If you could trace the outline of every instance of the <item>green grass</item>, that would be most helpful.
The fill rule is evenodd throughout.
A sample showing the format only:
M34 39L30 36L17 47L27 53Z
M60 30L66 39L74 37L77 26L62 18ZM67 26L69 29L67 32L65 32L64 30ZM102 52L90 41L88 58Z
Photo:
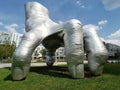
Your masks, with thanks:
M104 70L104 72L102 76L94 76L90 75L90 74L87 68L87 64L85 70L85 78L83 79L72 79L69 74L68 70L66 66L55 66L50 68L46 67L32 67L26 79L22 81L12 81L10 69L8 68L4 69L0 69L0 90L120 90L120 64L106 64Z

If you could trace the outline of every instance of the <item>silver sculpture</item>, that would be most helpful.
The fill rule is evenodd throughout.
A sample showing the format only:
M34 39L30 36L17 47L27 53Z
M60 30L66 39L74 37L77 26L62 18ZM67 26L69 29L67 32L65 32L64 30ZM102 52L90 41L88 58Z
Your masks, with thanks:
M65 47L66 58L68 66L69 71L72 77L75 78L84 78L84 66L83 62L84 54L84 47L82 46L85 46L85 50L87 54L88 63L89 63L90 70L94 75L98 75L102 74L104 62L105 64L107 57L107 51L105 47L94 29L90 28L85 28L83 31L81 23L79 20L73 19L69 21L65 22L61 24L58 24L54 22L49 18L49 14L47 8L46 8L39 3L35 2L29 2L25 4L26 16L26 32L24 35L20 44L16 49L13 56L12 69L12 74L13 80L20 80L24 79L29 71L30 67L31 60L32 54L36 47L41 43L45 46L48 51L47 54L46 58L46 62L48 66L52 66L54 64L55 58L55 50L60 47L63 46ZM85 43L85 45L83 45L83 40Z

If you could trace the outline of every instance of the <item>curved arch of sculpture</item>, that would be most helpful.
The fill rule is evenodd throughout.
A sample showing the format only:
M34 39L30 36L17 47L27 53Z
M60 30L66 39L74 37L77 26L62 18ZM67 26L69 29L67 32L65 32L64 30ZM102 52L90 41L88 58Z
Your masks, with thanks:
M105 47L94 29L86 28L84 31L83 29L80 21L75 19L65 22L61 24L58 24L54 22L49 18L49 14L47 8L46 8L39 3L35 2L29 2L25 4L26 16L26 32L24 35L20 44L16 49L13 55L12 70L12 74L13 80L20 80L24 79L29 71L30 67L31 60L32 54L36 47L41 43L45 46L48 51L47 53L46 62L48 66L52 66L54 64L55 58L55 50L61 46L64 46L65 48L68 67L70 73L73 78L84 78L84 66L83 62L84 54L83 40L85 43L85 45L88 58L89 65L91 72L95 75L100 75L102 72L104 63L106 62L107 56L107 51Z

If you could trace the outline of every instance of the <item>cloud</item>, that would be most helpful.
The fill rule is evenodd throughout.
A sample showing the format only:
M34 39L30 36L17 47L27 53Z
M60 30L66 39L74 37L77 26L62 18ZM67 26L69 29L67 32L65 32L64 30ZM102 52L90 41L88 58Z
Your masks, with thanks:
M24 30L25 27L24 24L11 23L7 24L2 22L1 20L0 23L0 30L3 31L7 32L20 33L26 33L24 32L25 28Z
M18 32L15 30L19 27L18 26L17 24L9 24L11 25L6 25L4 28L8 30L8 32L16 32L14 33Z
M113 33L108 36L108 39L101 38L101 40L106 42L107 43L116 44L114 45L119 45L120 47L120 29L117 30L117 31ZM85 25L84 24L83 29L87 30L85 29L90 30L88 29L92 30L90 29L98 30L102 29L103 26L109 22L106 20L102 20L98 22L98 25L90 24Z
M115 44L116 45L120 46L120 39L107 39L101 38L101 40L107 43Z
M106 20L102 20L98 22L98 25L102 26L106 24L107 24L108 21Z
M120 0L102 0L103 4L105 9L109 11L112 10L116 9L120 7Z
M57 22L60 24L62 24L64 22L60 20L60 21Z
M108 39L104 41L107 43L109 43L114 44L120 46L120 40L118 39Z
M101 37L100 38L101 40L105 42L105 39Z
M82 0L77 0L76 3L76 5L80 6L81 8L85 8L85 7L81 1Z
M107 24L108 21L106 20L100 20L102 21L98 21L98 25L90 24L85 25L84 24L83 29L88 29L92 28L96 30L98 30L102 29L105 24Z
M108 39L105 40L106 43L109 43L114 44L120 46L120 29L117 30L117 31L113 33L108 36Z
M107 24L108 21L106 20L102 20L98 22L98 25L101 30L105 24Z
M86 24L88 25L84 25L83 28L85 30L94 29L95 30L99 30L100 29L99 26L98 26L91 24Z
M116 39L120 39L120 29L117 30L117 31L109 35L108 38Z
M0 23L0 26L4 25L1 21Z

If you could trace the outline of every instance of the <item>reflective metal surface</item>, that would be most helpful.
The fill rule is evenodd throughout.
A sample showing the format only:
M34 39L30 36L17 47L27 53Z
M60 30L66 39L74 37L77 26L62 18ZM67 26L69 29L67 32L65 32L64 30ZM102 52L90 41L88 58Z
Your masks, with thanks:
M48 66L50 66L54 64L55 58L55 50L60 47L63 46L65 47L66 56L68 67L70 73L73 78L84 78L84 67L83 62L84 52L83 41L85 41L86 51L87 49L88 58L90 69L91 70L93 74L98 75L102 73L103 65L105 62L107 56L107 52L103 44L99 38L95 30L91 30L85 29L83 32L81 23L79 20L73 19L69 21L65 22L61 24L58 24L54 22L49 18L49 14L47 8L46 8L42 5L40 3L34 2L29 2L25 4L26 16L26 31L27 31L24 35L20 44L16 49L13 56L12 69L12 74L13 80L21 80L25 78L26 78L27 74L29 71L32 54L36 47L41 43L43 44L48 51L46 57L46 62ZM83 38L84 36L84 40Z
M84 26L84 31L83 29L84 36L85 48L87 56L89 66L92 73L92 74L97 75L101 75L103 70L104 65L107 59L108 53L103 43L99 37L95 29L93 28L88 28Z

